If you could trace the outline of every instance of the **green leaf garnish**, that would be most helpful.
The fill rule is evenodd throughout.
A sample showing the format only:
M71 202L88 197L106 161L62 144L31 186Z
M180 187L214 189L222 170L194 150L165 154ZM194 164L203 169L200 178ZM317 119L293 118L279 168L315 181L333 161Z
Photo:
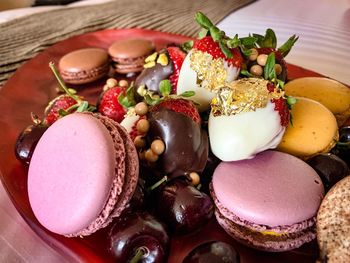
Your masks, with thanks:
M171 92L171 84L169 80L168 79L160 81L159 86L159 90L164 97L169 96L169 95Z
M201 39L207 36L209 31L208 29L202 28L198 34L198 39Z
M241 43L241 40L239 39L237 34L233 37L235 38L231 38L227 40L226 39L226 43L229 48L234 48L238 47Z
M269 80L273 80L277 79L276 75L275 66L275 54L276 53L272 52L268 55L267 60L264 69L264 79Z
M190 40L185 42L181 45L181 49L186 52L188 53L193 47L194 43L194 41L192 40Z
M211 37L212 35L213 40L217 42L222 41L220 40L224 37L225 33L216 27L214 26L209 29L209 30Z
M283 55L281 56L286 57L298 39L298 38L300 38L295 35L294 35L290 37L283 45L278 48L278 51Z
M240 37L240 41L243 46L248 49L255 47L255 45L258 39L255 37L253 36L250 36L241 38Z
M193 91L186 91L182 93L178 96L183 97L191 97L195 95L195 92Z
M131 84L126 91L124 95L124 93L120 93L118 97L118 103L125 107L128 108L132 106L136 105L136 103L134 95L134 90L133 83L131 83Z
M150 94L146 94L144 97L145 100L147 104L152 106L157 104L163 100L161 98L157 99L155 99L150 96Z
M286 95L286 99L287 103L289 109L291 109L293 105L297 103L297 99L295 97L289 96Z
M253 77L255 76L246 70L242 70L241 69L240 74L248 77Z
M266 31L265 36L262 42L262 47L266 47L273 48L275 49L277 45L277 39L275 33L272 29L268 28Z
M210 21L208 17L207 17L201 12L196 12L195 17L195 19L200 26L208 30L212 27L214 26L212 22Z
M69 112L63 109L59 109L58 112L59 116L63 117L69 114Z
M79 106L76 111L77 112L83 112L87 110L89 106L89 103L87 101L83 101Z
M232 52L230 50L221 40L219 43L219 45L222 51L227 58L232 58L233 56Z

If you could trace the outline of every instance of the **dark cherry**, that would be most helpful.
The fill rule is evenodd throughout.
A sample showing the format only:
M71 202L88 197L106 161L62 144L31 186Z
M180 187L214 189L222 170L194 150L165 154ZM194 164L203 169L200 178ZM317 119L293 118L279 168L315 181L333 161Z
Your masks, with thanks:
M171 229L175 234L185 234L190 233L198 229L207 223L213 215L214 210L212 201L208 195L200 191L192 185L189 185L187 181L177 178L166 184L160 191L158 195L156 208L159 216Z
M29 164L30 161L35 148L39 140L43 134L47 129L47 126L40 124L32 124L34 125L30 125L23 130L19 135L16 142L15 147L15 152L16 158L20 161L25 164Z
M126 206L123 212L123 213L127 213L134 212L138 210L143 208L145 201L145 180L144 180L141 178L139 178L137 186L132 197L130 201Z
M165 262L167 257L169 242L169 237L163 224L153 216L146 212L136 212L134 213L125 214L113 222L114 224L109 235L110 250L116 262L130 262L153 263L158 263Z
M200 245L193 249L186 257L183 261L183 263L239 263L240 259L239 255L235 249L230 245L224 242L215 241L211 241Z
M339 140L335 147L332 149L332 153L336 154L339 157L346 162L349 167L350 167L350 126L345 126L339 129Z
M307 160L307 163L312 167L313 167L320 177L324 185L326 192L336 183L349 174L349 169L346 163L336 155L329 153L324 154L319 154Z

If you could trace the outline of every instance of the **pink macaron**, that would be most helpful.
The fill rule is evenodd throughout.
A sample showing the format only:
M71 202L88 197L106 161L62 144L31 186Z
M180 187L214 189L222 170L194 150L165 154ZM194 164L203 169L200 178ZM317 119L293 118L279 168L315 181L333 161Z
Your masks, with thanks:
M249 246L266 251L285 251L294 249L312 240L316 237L315 225L317 212L324 194L324 188L321 180L317 173L307 164L294 156L276 151L266 151L258 154L255 158L236 162L223 162L216 168L211 185L211 194L214 200L216 208L215 212L217 220L227 233L239 241Z
M133 194L137 184L139 166L137 153L132 141L122 126L108 118L97 114L87 113L73 113L58 120L44 133L37 145L30 163L28 175L28 194L31 207L38 221L46 228L55 233L67 236L74 236L89 235L106 226L125 209Z

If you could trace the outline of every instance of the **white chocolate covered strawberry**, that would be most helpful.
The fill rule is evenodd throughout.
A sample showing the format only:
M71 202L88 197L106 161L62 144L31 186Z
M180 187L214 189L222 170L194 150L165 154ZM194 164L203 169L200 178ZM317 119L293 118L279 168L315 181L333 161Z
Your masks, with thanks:
M281 140L289 120L289 112L286 100L284 97L284 92L267 80L254 78L245 78L233 82L227 87L220 88L217 93L211 104L212 109L210 115L208 124L210 144L212 151L217 157L223 161L234 161L253 158L258 153L268 149L276 148Z

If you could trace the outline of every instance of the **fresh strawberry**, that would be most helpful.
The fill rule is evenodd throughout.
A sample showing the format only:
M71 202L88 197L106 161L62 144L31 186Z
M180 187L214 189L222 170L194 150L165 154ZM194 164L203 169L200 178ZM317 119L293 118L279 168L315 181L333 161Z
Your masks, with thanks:
M48 126L52 125L61 115L59 114L60 110L65 110L65 111L71 107L77 104L77 101L70 96L66 94L63 94L53 99L48 105L45 110L45 114L44 121ZM72 113L76 109L73 109L68 111L68 113Z
M167 50L171 60L172 60L174 68L174 72L169 78L172 88L172 93L176 95L176 91L178 79L181 67L185 58L186 54L178 47L168 47Z
M189 117L195 122L199 124L200 124L201 120L199 113L197 109L194 104L190 101L185 99L175 98L177 99L171 98L164 100L158 104L157 104L151 108L151 111L156 111L162 108L164 108L172 110L176 112L181 113Z
M214 60L215 59L221 58L228 62L228 64L235 67L240 68L243 62L243 58L239 50L240 49L234 48L229 50L232 52L233 57L228 59L222 51L218 43L214 41L212 37L211 36L207 36L203 38L196 41L193 47L193 48L203 52L206 52L213 56Z
M281 125L285 127L287 127L289 123L290 118L290 114L287 103L286 99L283 97L276 99L271 99L271 102L275 104L274 110L279 112ZM269 92L273 92L275 88L274 84L270 82L267 86L267 88Z
M114 120L119 123L122 121L126 112L125 108L120 104L118 100L118 96L122 93L124 93L125 95L126 88L117 86L112 88L111 88L103 92L100 98L98 105L98 112Z

